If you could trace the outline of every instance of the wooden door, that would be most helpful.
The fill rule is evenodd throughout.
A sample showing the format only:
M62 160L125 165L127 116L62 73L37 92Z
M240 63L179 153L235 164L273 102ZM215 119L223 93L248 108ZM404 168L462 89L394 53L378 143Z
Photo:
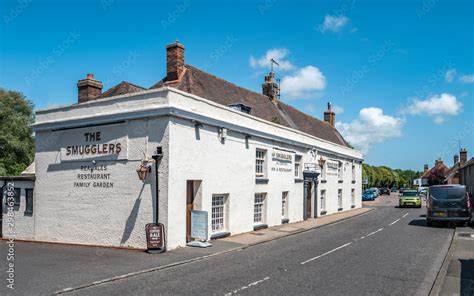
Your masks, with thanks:
M306 188L307 192L306 193L306 218L311 218L312 206L312 193L311 195L312 189L312 182L308 180L307 183L308 181Z
M186 193L186 239L188 243L191 239L191 211L193 210L194 194L194 190L193 181L187 181L186 188L187 186Z

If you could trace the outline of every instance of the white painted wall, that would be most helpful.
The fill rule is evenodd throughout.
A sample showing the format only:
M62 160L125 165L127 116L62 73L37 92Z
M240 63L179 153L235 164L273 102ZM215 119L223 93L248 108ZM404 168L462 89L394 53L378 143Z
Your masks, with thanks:
M283 191L289 191L289 222L301 221L303 217L303 183L294 180L294 158L295 152L303 156L302 163L317 163L317 158L309 152L313 149L327 157L345 162L360 161L362 156L358 151L328 142L289 128L283 127L186 93L170 88L163 89L122 96L38 112L35 127L37 141L36 154L35 222L34 227L36 240L84 244L145 247L145 224L154 221L155 195L153 172L144 184L139 181L135 170L145 156L150 157L157 145L163 145L164 157L160 165L160 220L166 227L168 249L185 245L186 223L186 180L201 180L200 198L195 202L195 209L207 210L211 219L211 199L213 194L228 194L228 231L233 234L251 231L254 225L253 220L254 195L258 192L267 192L266 209L266 224L272 226L281 224L281 197ZM109 157L95 158L98 165L106 165L114 184L112 188L78 188L73 186L83 165L92 165L92 158L71 160L64 156L64 148L68 145L84 145L83 134L87 130L103 132L105 144L118 140L124 145L123 151L114 159ZM327 178L327 183L318 185L318 198L320 189L327 188L327 214L337 213L337 188L344 188L344 210L350 210L350 188L356 188L356 208L361 206L361 166L357 164L356 184L352 184L352 174L350 168L344 172L344 183L338 183L336 178ZM255 178L255 148L267 149L268 184L257 184ZM289 172L275 172L270 169L274 165L270 158L274 149L287 149L292 156ZM218 127L228 128L227 139L222 143L218 137ZM86 124L106 124L100 126L83 129L74 128ZM192 120L201 122L202 126L197 131ZM125 120L119 127L110 123ZM245 133L252 136L246 144ZM61 131L53 131L59 128L69 128Z

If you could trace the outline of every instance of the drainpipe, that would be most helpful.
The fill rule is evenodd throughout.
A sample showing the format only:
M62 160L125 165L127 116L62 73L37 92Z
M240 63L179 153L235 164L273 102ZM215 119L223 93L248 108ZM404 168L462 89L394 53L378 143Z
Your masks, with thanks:
M155 223L159 223L159 186L158 169L159 165L158 163L163 157L162 147L160 146L159 145L156 149L156 153L151 157L154 159L155 165L155 174L156 194L156 219Z

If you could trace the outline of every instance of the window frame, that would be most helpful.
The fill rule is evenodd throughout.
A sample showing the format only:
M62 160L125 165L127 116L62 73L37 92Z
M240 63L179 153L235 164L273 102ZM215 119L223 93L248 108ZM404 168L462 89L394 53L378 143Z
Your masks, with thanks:
M351 191L351 205L354 206L355 206L356 201L355 200L355 188L352 188Z
M283 191L282 194L282 219L288 219L288 215L289 211L288 212L289 204L288 206L289 198L289 191Z
M24 214L28 214L29 215L33 214L34 205L34 201L33 195L34 189L32 188L25 188L25 209ZM31 195L28 194L31 193ZM30 203L29 201L30 199Z
M302 155L295 155L295 165L294 163L295 176L294 174L295 179L301 179L302 177L301 171L302 167Z
M320 210L321 212L326 211L326 190L324 189L323 188L320 192Z
M343 180L343 163L339 161L338 164L338 180Z
M343 189L338 189L338 209L342 209L343 207Z
M225 232L227 229L227 220L228 210L227 208L228 194L213 194L211 200L211 232L214 233ZM220 203L216 205L214 199L218 199L216 198L222 198L222 203L218 202ZM221 208L223 209L215 213L214 211L217 207ZM215 225L219 226L221 227L215 227Z
M352 164L352 181L355 181L356 179L356 168L355 164Z
M255 174L256 178L265 178L266 176L267 153L267 150L258 148L256 148L255 159ZM260 157L259 153L263 154ZM260 173L259 168L261 168L261 172Z
M256 193L254 197L254 217L253 221L254 225L256 225L265 224L266 220L266 203L267 193L259 192L261 193ZM262 198L260 199L262 200L257 202L257 198ZM260 216L260 220L257 220L256 217ZM258 213L257 209L261 209Z

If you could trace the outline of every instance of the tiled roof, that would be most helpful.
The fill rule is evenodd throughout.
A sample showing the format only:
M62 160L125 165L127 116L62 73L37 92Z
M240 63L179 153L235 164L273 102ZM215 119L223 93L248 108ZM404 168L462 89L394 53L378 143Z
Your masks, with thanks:
M167 82L166 78L153 85L150 89L166 86L174 87L178 89L213 101L226 106L237 103L241 103L252 108L250 114L257 117L288 127L296 129L322 139L344 146L349 146L336 129L329 124L306 114L280 101L275 104L267 97L262 94L251 91L200 70L190 65L186 65L185 72L179 81L173 81Z
M424 178L428 177L431 172L439 168L442 168L444 172L445 177L446 176L449 169L443 162L438 162L434 167L423 173L421 177L419 178Z
M125 81L122 81L122 82L116 85L109 89L105 92L101 94L98 98L105 98L120 95L133 93L138 92L145 90L147 89Z

